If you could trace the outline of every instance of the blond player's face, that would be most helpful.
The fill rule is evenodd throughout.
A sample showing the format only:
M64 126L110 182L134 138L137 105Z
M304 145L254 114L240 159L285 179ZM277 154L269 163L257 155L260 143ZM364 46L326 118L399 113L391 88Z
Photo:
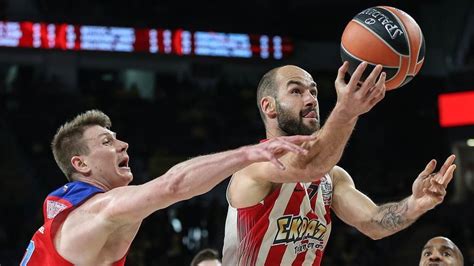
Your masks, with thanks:
M438 237L432 239L426 243L422 251L420 261L420 266L429 266L433 265L440 266L462 266L461 257L458 250L455 246L449 239L442 237Z
M126 185L133 180L133 175L129 166L129 158L127 153L128 145L127 143L117 139L115 133L106 128L99 126L92 126L85 130L83 137L89 149L89 154L84 156L84 161L91 170L91 175L97 178L101 178L104 182L108 182L113 187Z
M279 90L276 101L277 111L278 115L277 117L280 128L289 135L294 135L298 134L307 135L311 134L320 128L319 113L319 108L317 98L317 87L310 74L298 67L292 66L285 66L280 69L276 78L279 85Z

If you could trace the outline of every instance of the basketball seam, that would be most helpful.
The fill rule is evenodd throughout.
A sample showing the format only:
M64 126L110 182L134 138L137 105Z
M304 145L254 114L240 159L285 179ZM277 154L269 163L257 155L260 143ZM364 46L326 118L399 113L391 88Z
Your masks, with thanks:
M402 57L399 57L399 67L397 68L397 72L395 73L391 79L390 79L386 81L390 81L394 79L395 79L400 72L402 61Z
M422 59L418 62L416 63L416 67L417 66L424 63L424 58ZM421 70L421 69L420 68L420 70Z
M362 62L365 62L370 65L375 66L379 64L374 64L370 62L369 62L366 60L364 60L356 56L351 53L344 47L342 43L341 44L341 48L348 54L352 57ZM394 68L398 68L400 67L395 67L382 65L382 67L387 68L396 69Z
M424 37L420 27L418 27L419 32L420 36L420 42L418 52L416 56L416 59L417 63L416 61L417 65L419 63L418 60L419 54L420 56L422 46L424 41Z
M410 35L406 28L405 27L404 23L399 19L397 15L390 10L382 6L379 7L382 9L383 9L392 14L397 21L403 29L406 35L406 37L408 45L408 60L409 58L407 70L405 74L405 78L404 79L399 85L403 84L403 83L410 71L410 67L412 63L411 56L411 50ZM400 72L401 66L401 61L399 70Z
M353 19L352 21L356 22L357 23L372 33L376 37L386 44L392 51L400 56L407 56L402 54L397 51L388 43L375 32L368 27L366 26L362 23L358 21Z
M375 66L378 64L374 64L365 60L363 60L360 58L347 51L347 50L343 45L341 42L341 48L348 54L352 57L362 62L366 62L369 65ZM401 58L400 56L399 58L399 67L393 67L381 65L385 68L392 68L390 69L396 68L397 70L397 72L389 79L384 82L388 82L392 80L396 77L400 70Z

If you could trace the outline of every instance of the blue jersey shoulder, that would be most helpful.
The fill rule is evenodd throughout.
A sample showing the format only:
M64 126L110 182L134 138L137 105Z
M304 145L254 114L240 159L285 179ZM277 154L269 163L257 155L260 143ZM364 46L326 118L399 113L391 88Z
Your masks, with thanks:
M90 184L78 181L68 183L49 194L49 196L53 196L62 198L70 202L74 206L78 205L84 200L97 193L103 192L103 190L94 186Z

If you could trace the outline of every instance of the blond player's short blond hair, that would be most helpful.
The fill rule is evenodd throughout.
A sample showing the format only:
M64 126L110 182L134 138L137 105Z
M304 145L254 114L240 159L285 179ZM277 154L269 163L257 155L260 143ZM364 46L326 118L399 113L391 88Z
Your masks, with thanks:
M87 155L89 151L88 147L83 139L83 133L88 128L96 125L107 128L111 128L111 119L105 114L98 110L90 110L78 115L70 121L63 124L57 131L52 141L51 146L55 161L59 167L66 176L69 181L73 181L73 174L76 172L71 163L71 157L79 155Z

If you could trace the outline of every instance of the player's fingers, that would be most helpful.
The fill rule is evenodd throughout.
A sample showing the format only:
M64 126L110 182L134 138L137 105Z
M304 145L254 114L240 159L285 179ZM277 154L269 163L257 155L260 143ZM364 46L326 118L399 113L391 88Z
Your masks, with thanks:
M385 84L386 78L386 72L381 72L376 83L376 86L379 85ZM383 68L382 69L383 71Z
M435 193L440 193L438 194L444 195L446 194L446 190L443 184L436 181L437 180L431 179L430 182L430 186L429 190Z
M289 136L281 137L285 140L292 143L296 144L300 144L304 142L309 141L316 139L316 136L314 135L292 135L294 136Z
M346 61L344 61L344 62L340 68L338 70L337 79L336 77L336 82L346 83L345 82L345 75L348 69L349 65L350 64Z
M455 155L453 154L449 156L444 163L441 168L439 172L442 174L440 175L444 175L449 167L452 165L455 159Z
M424 188L423 191L424 193L432 198L435 198L437 202L442 202L444 198L444 195L442 195L438 193L433 192L426 188Z
M426 166L424 170L420 173L419 177L423 178L427 178L434 170L436 166L436 160L434 159L432 159Z
M286 144L280 142L278 143L274 143L273 145L266 147L265 148L265 152L266 152L270 153L272 157L274 157L278 158L290 152L292 152L297 154L301 154L304 152L302 151L301 151L296 148L289 146Z
M381 65L377 65L372 71L367 78L363 83L359 92L360 93L363 95L368 95L369 90L376 84L376 80L379 76L382 70L382 66Z
M441 191L437 190L433 188L425 188L424 191L425 194L427 194L432 197L437 197L444 198L444 197L446 193L444 193Z
M282 142L281 144L281 148L288 152L293 152L297 154L308 154L308 150L302 147L297 145L290 142Z
M452 165L450 165L446 172L443 176L440 182L445 188L446 188L452 179L454 175L454 170L456 169L456 165L454 164Z
M422 187L425 187L426 188L430 186L430 178L426 178L421 181L422 183Z
M363 62L359 64L355 71L354 71L348 84L349 88L351 88L351 90L356 90L357 86L358 83L361 77L367 66L367 62Z
M275 157L271 157L271 159L269 161L278 168L282 170L285 170L286 169L282 162Z
M281 148L282 149L287 152L293 152L297 154L307 154L308 152L308 150L300 146L284 140L281 140L278 144L278 148L279 148L277 152L281 152Z
M372 98L369 103L372 106L376 104L380 101L385 97L386 89L385 84L383 84L385 81L385 72L384 72L380 75L383 75L383 78L379 78L379 81L382 80L382 84L380 85L377 84L373 92L370 93L373 95L369 96Z
M371 96L375 97L380 94L385 95L386 89L385 85L386 77L386 73L384 72L382 72L379 76L378 80L375 85L369 92Z

